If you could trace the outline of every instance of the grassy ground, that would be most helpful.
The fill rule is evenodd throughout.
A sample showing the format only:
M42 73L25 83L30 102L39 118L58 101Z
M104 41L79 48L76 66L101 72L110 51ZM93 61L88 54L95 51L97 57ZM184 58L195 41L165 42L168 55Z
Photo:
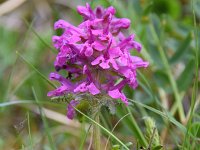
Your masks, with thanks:
M171 149L198 150L200 145L200 93L198 89L200 79L199 74L199 48L200 34L199 30L200 14L200 0L148 0L127 0L123 1L117 0L94 0L91 4L93 8L99 5L106 7L111 5L116 8L118 17L124 17L129 18L132 22L129 32L137 35L136 39L142 43L143 47L140 56L151 63L147 69L138 71L139 87L134 91L127 86L124 91L129 98L130 105L127 107L121 104L116 105L116 115L109 114L108 108L102 108L100 119L100 125L102 134L101 141L102 149L161 149ZM17 149L62 150L91 149L92 137L91 125L96 123L93 119L83 115L83 121L69 120L66 117L66 103L53 102L46 96L48 91L54 89L53 85L48 80L48 74L54 70L53 63L56 56L55 49L52 48L51 37L54 33L53 28L53 23L60 18L68 21L76 25L81 22L81 18L76 12L76 5L85 5L85 0L77 0L73 1L67 0L32 0L15 2L5 5L4 1L0 1L0 94L0 149L10 150Z

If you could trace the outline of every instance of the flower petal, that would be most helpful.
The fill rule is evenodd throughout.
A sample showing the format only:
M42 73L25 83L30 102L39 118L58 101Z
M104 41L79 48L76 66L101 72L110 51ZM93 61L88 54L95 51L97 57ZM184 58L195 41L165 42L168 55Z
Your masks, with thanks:
M104 59L99 65L100 66L104 69L106 69L110 68L109 62L111 61L107 60Z
M68 119L71 119L71 121L74 117L76 112L74 108L74 107L79 104L79 102L74 100L70 100L72 101L68 104L67 109L67 115Z
M95 40L93 44L92 44L94 49L99 50L97 51L102 51L107 47L100 42L96 41Z
M77 86L76 87L74 90L75 93L82 92L86 92L87 90L86 82L84 82L82 83Z
M139 53L142 48L141 44L135 41L133 34L127 37L120 30L127 29L130 25L130 20L126 18L117 18L114 16L116 12L115 8L111 6L105 9L98 6L94 12L88 3L87 3L85 7L79 5L77 8L78 13L83 16L83 22L77 26L75 26L63 20L58 20L54 25L54 29L63 29L62 35L58 36L53 36L52 40L55 48L58 49L58 54L55 63L55 68L57 72L61 70L68 72L68 76L65 77L56 73L50 74L50 79L59 81L61 85L56 90L48 92L48 96L63 95L67 93L77 94L82 93L80 94L88 93L92 95L108 93L106 94L115 99L121 99L127 106L128 102L127 99L122 92L123 87L128 84L130 87L135 88L138 86L137 78L137 69L141 68L145 68L148 66L148 62L143 61L140 57L135 56L131 56L130 49L136 49ZM75 111L70 105L68 109L69 110L68 115L71 119L74 117ZM118 84L119 79L123 79Z
M149 62L144 61L139 57L135 56L131 56L131 60L133 64L136 68L139 68L144 67L144 68L148 67L149 63Z
M95 15L94 17L94 13L91 8L89 4L87 3L86 2L86 7L82 6L78 6L77 8L77 12L84 17L85 20L89 20L94 19Z
M96 59L91 62L91 65L96 65L103 61L104 61L104 59L103 55L100 55L100 56L96 58Z
M100 92L99 88L98 90L97 87L93 84L95 83L90 83L90 85L88 87L89 92L93 95L99 94Z
M109 30L111 30L113 34L118 33L121 29L125 29L129 28L130 24L130 20L126 18L122 18L120 19L116 18L112 20L111 25L111 29Z
M84 55L88 57L92 56L93 52L93 49L91 47L87 47L84 54L86 54Z
M121 99L123 103L124 102L127 106L128 104L128 102L126 96L117 89L109 91L108 90L108 95L115 99Z

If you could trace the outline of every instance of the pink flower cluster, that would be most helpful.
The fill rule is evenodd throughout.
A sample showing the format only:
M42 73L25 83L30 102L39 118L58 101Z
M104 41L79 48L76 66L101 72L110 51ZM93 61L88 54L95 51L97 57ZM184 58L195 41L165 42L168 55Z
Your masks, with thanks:
M51 73L49 78L52 80L56 80L62 84L55 90L49 92L47 96L60 96L69 93L74 93L74 94L87 92L93 95L100 94L106 94L115 99L121 99L126 104L128 104L127 98L122 92L123 87L127 84L131 87L135 89L138 85L136 77L136 70L139 68L145 68L148 66L148 62L143 61L140 57L130 55L130 50L134 49L140 52L142 45L134 40L134 34L126 37L121 31L130 27L130 20L126 18L116 18L115 16L116 10L112 6L105 9L99 6L93 11L88 3L86 7L82 6L78 6L77 9L78 13L83 16L83 22L76 27L69 23L63 20L59 20L54 24L54 29L63 29L63 34L60 36L53 36L52 40L56 49L58 49L58 54L54 63L57 73ZM61 70L65 70L68 76L64 77L58 73Z

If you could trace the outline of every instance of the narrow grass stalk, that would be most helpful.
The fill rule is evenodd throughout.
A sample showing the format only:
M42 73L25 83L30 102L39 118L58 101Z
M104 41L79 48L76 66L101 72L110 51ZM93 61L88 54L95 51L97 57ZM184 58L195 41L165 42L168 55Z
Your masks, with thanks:
M144 104L132 99L128 99L129 101L135 104L145 108L159 115L168 120L175 125L185 133L186 131L186 130L185 126L184 126L174 118L173 117L172 115L167 112L165 112L165 113L158 110L154 108Z
M5 100L6 102L9 97L9 94L11 90L11 86L12 80L14 74L14 70L15 66L12 66L12 68L11 72L9 76L8 83L6 88L5 93L3 96L3 99L1 100L0 101L2 104ZM2 113L4 110L4 108L1 108ZM16 60L15 61L16 63Z
M100 138L101 134L100 133L100 129L98 125L94 124L93 129L93 134L94 138L93 136L94 144L94 149L97 150L101 150L100 146L102 145L100 145L101 141L100 143ZM100 112L98 111L94 119L95 122L98 123L99 123L99 116Z
M55 88L57 87L44 75L32 64L24 57L17 51L16 50L16 54L19 56L20 56L21 59L29 66L37 73L39 74L41 78L42 78L46 81L47 81L48 84Z
M190 112L189 117L189 119L187 125L187 132L186 132L182 148L185 149L183 148L189 149L193 149L193 144L195 143L194 140L192 144L191 145L191 140L189 134L189 133L191 129L194 113L195 107L195 103L197 99L198 89L198 82L199 72L198 74L199 69L198 58L199 60L198 55L199 47L198 34L198 30L196 21L196 17L194 9L194 0L192 0L192 7L193 15L194 27L195 43L195 48L194 52L195 58L195 79L193 84L192 95L191 104L189 114ZM198 129L197 130L198 132Z
M129 107L125 107L127 106L123 107L123 109L118 109L117 115L118 113L120 117L121 118L124 114L124 109L127 111L125 112L131 114L130 116L125 119L124 119L123 123L128 127L135 136L136 139L138 139L138 143L139 142L141 146L147 147L148 144L144 136L144 135L138 125L133 115L132 114L131 109L130 111Z
M10 101L10 100L7 102L0 103L0 107L4 107L14 105L27 104L33 104L36 102L32 100L18 100Z
M28 124L28 130L29 138L30 142L31 150L33 150L33 143L31 134L30 123L30 117L29 112L27 112L27 116Z
M184 110L183 107L181 98L179 94L178 88L176 82L170 69L170 66L166 56L164 52L164 50L161 45L160 42L160 41L152 24L151 23L150 28L151 32L153 37L155 40L157 44L158 48L161 58L163 61L164 66L166 70L166 72L173 90L176 102L178 103L177 107L179 115L181 122L184 122L185 118Z
M107 129L105 128L100 124L94 120L92 119L88 116L75 107L73 108L87 119L96 125L97 125L104 131L114 139L118 142L119 142L120 146L121 144L125 150L129 150L129 148L120 140L113 134Z
M123 116L123 117L118 120L118 121L114 126L111 132L113 133L113 132L117 126L126 116L131 115L132 114L129 113ZM107 140L106 145L104 150L106 150L109 142L110 136L109 136Z
M31 71L33 72L31 72L25 77L20 81L14 89L13 88L11 92L10 90L10 94L11 96L15 94L20 88L20 86L21 88L23 84L29 79L30 79L35 72Z
M178 107L179 107L179 103L180 102L176 101L171 108L170 112L173 116L175 114ZM183 99L184 95L184 93L180 95L180 99Z
M130 115L132 123L133 123L133 127L135 130L138 136L141 141L142 144L146 147L148 144L144 136L144 135L140 129L134 117L132 116L134 115ZM127 106L128 113L132 114L131 113L131 112L129 108Z
M25 19L23 19L27 27L29 27L31 30L35 35L41 42L44 46L46 46L54 53L58 52L44 40L40 37L38 33L34 30L31 24Z
M34 88L32 87L33 94L35 98L36 102L38 105L42 120L44 124L44 128L47 135L48 140L51 148L51 150L56 150L56 148L53 141L52 137L50 133L47 121L45 117L44 113L41 108L42 107L41 104L40 104L37 96Z
M84 148L84 143L85 143L89 132L92 126L92 125L91 123L87 130L84 136L81 141L81 143L79 149L79 150L83 150Z

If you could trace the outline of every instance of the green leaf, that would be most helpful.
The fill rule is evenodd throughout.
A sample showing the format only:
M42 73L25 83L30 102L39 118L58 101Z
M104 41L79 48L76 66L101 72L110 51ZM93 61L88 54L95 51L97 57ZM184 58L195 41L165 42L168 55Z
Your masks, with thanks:
M128 148L129 147L134 144L131 142L129 142L125 144Z
M143 11L143 15L148 15L152 9L153 3L152 1L148 3L146 7L145 7Z
M120 150L120 145L114 145L112 148L112 150Z
M179 77L177 81L177 84L180 91L183 91L187 89L191 83L193 79L192 76L193 78L194 71L194 67L195 67L194 63L194 59L191 59L186 66L183 72L182 73Z
M164 14L166 14L172 16L174 18L178 18L176 17L180 16L181 9L180 2L178 1L162 0L153 0L153 6L152 11L158 15L160 16Z
M178 61L186 52L186 51L188 48L192 40L192 34L193 33L189 32L185 39L183 41L178 48L173 56L171 57L170 62L170 63L174 63Z
M200 138L200 123L193 123L191 126L191 134L195 137Z
M155 147L151 150L158 150L162 149L163 146L160 145Z

